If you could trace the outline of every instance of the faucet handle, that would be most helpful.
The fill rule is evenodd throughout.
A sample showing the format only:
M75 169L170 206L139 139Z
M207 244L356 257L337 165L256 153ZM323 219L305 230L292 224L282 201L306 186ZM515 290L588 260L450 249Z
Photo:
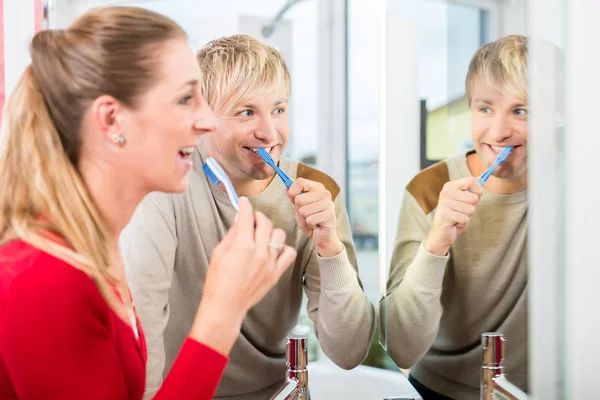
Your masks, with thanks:
M501 364L504 359L504 345L505 339L503 334L498 332L487 332L482 334L482 342L483 350L482 359L484 366L493 367L501 367Z
M307 336L294 336L287 337L286 344L286 361L288 370L302 370L306 369L308 361L307 342Z

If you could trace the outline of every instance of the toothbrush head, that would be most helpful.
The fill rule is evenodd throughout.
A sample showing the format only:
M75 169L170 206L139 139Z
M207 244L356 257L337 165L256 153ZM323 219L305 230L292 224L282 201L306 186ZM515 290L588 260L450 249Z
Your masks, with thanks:
M498 156L497 158L498 164L498 165L504 162L509 155L510 155L513 150L513 147L511 146L506 146Z
M506 146L502 151L496 158L493 164L483 173L479 179L479 183L483 186L487 181L497 167L504 162L511 153L514 147L510 146Z
M208 165L208 164L204 163L202 168L207 176L210 180L215 186L219 186L221 183L221 182L215 175Z
M210 156L203 165L203 169L205 173L212 183L216 186L223 184L228 195L230 201L235 210L239 210L239 198L232 184L227 175L220 165Z
M259 148L258 147L257 152L262 159L269 165L272 166L276 165L274 161L268 152L263 148Z

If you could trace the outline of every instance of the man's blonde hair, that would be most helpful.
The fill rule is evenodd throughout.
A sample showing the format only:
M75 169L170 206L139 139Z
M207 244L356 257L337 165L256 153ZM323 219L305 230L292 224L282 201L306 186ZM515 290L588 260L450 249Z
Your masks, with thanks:
M527 99L527 89L528 85L527 74L528 63L527 54L527 37L520 35L510 35L484 46L477 50L470 63L466 80L466 92L469 105L471 104L474 86L477 81L481 82L486 86L497 90L503 93L518 96Z
M286 64L279 51L247 35L237 35L213 40L197 52L197 60L203 75L202 92L209 105L214 109L218 109L226 104L230 107L236 106L252 97L264 95L283 85L286 91L286 96L290 95L291 87L290 76Z

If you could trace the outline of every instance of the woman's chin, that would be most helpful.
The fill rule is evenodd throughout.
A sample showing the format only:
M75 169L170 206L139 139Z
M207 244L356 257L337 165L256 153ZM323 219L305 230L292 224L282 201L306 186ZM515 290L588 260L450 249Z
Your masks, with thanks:
M175 186L172 191L174 193L182 193L186 191L188 189L189 185L189 180L186 174L186 177L181 180L178 185Z
M160 185L152 191L157 191L167 193L181 193L185 192L188 188L189 184L189 180L186 174L184 178L179 177L175 180L172 180L171 182Z

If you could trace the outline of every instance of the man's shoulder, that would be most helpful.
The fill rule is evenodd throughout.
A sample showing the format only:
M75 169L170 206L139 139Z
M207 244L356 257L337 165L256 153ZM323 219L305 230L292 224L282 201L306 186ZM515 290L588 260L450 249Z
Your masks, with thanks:
M302 178L313 181L318 182L324 185L327 190L331 193L333 201L337 198L341 191L340 187L334 179L327 174L315 168L301 162L297 162L296 173L297 178Z
M425 214L428 214L436 208L438 203L439 195L442 190L444 185L450 180L450 174L447 161L441 161L419 172L409 183L406 187L406 191L413 197Z

